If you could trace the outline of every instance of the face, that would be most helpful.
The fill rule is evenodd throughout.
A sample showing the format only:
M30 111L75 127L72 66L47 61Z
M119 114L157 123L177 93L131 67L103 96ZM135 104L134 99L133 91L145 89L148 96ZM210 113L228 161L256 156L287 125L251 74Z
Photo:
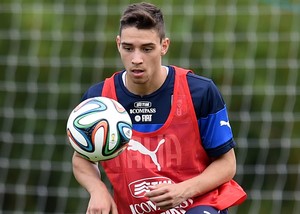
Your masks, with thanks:
M159 86L164 82L165 78L165 74L162 70L161 63L162 56L166 54L169 46L169 38L162 39L164 40L160 42L160 38L155 30L141 30L134 27L129 27L122 30L121 35L122 36L118 36L116 40L121 59L125 68L127 72L126 82L126 86L132 89L141 90L146 90L145 93L149 92L159 85Z

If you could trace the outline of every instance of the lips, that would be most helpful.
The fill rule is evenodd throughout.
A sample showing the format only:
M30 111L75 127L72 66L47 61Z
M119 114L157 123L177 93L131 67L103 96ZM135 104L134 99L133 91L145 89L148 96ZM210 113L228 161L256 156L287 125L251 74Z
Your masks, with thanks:
M134 76L139 77L143 75L144 71L145 70L139 69L132 69L131 71Z
M132 69L131 71L134 73L140 73L144 71L141 69Z

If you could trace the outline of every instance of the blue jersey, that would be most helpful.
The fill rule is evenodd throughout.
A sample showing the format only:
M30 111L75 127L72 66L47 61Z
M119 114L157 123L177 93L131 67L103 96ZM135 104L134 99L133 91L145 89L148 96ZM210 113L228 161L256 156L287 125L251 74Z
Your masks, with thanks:
M225 129L221 126L226 126L230 127L226 106L222 97L219 91L212 80L206 78L192 73L188 73L187 78L196 116L198 121L200 134L203 146L210 157L217 157L225 153L235 146L231 129ZM168 66L168 75L162 86L157 90L151 94L143 96L136 95L127 90L123 82L124 70L115 76L116 93L119 101L129 113L133 124L133 129L142 132L151 132L160 128L164 123L168 117L171 108L173 95L175 72L173 66ZM101 96L104 81L90 87L85 93L82 98L82 100L93 97Z

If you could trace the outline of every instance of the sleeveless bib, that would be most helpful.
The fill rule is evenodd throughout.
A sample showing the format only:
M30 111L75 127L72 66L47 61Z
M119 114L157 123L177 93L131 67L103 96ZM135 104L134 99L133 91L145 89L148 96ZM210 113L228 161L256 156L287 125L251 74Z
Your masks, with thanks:
M154 203L145 198L144 194L148 191L150 186L162 183L177 183L196 176L200 174L211 162L202 145L197 121L193 105L186 78L188 71L175 66L175 78L173 98L173 102L170 113L164 125L159 129L153 132L147 133L138 132L133 130L132 138L128 144L127 149L115 158L101 163L114 189L114 199L117 205L119 213L124 214L157 213L184 213L189 209L198 205L209 205L221 210L240 203L246 198L246 194L238 184L232 180L224 184L217 189L202 196L189 199L178 206L168 211L159 210ZM117 98L113 76L105 80L102 96L108 97L117 100Z

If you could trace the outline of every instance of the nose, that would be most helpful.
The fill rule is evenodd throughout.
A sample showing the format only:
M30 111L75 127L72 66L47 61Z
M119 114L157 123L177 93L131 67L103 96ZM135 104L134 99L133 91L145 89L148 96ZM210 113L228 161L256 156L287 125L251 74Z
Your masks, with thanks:
M143 63L142 55L139 51L135 51L133 54L132 59L132 64L137 65Z

